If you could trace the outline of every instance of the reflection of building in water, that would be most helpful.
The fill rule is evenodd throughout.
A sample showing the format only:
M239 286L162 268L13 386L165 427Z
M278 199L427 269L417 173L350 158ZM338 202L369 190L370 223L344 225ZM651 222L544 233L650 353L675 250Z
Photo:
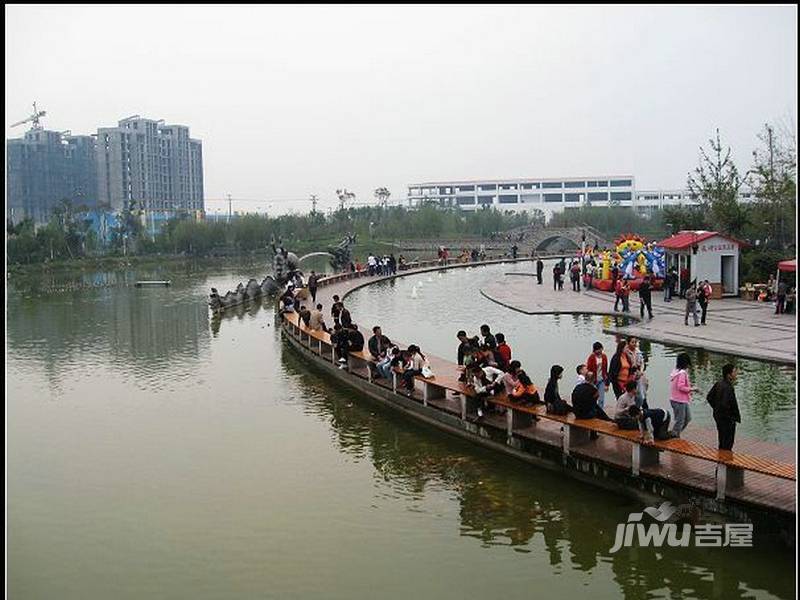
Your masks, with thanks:
M200 355L208 351L210 341L207 306L195 297L175 298L174 290L138 290L134 288L112 288L43 296L25 300L14 294L9 300L9 311L16 313L8 324L8 353L26 359L40 361L51 379L58 377L62 370L81 362L87 366L109 364L115 369L136 374L150 374L168 370L191 370L198 364Z
M143 293L114 293L111 298L114 315L109 333L113 353L120 358L132 357L140 366L174 368L182 361L198 356L202 348L208 346L208 307L194 298L182 303L176 303L171 299L169 290L147 290ZM158 292L158 298L152 298L150 292Z
M764 553L767 549L716 549L716 554L705 548L632 548L610 555L617 524L626 522L629 513L643 510L643 503L565 478L556 473L484 451L444 433L421 428L387 411L375 411L372 405L352 405L352 395L336 393L322 377L308 371L304 362L292 352L283 352L283 361L289 373L297 376L307 411L330 423L340 450L353 457L370 460L379 475L376 481L398 492L390 495L417 505L425 500L428 491L451 491L459 503L460 535L474 538L486 546L510 546L519 552L546 553L553 573L584 577L576 572L595 573L610 563L620 596L646 598L655 590L668 590L676 596L690 589L696 597L742 598L752 589L766 590L778 596L786 595L785 583L748 563L755 552ZM716 580L721 572L741 574L737 580ZM778 553L774 559L790 568L791 557ZM536 572L530 572L531 581L536 581Z

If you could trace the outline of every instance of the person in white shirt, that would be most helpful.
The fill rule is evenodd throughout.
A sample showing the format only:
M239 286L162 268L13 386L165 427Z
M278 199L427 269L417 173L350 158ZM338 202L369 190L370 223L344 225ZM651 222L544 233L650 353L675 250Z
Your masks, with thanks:
M483 417L484 411L489 409L489 405L485 399L496 392L504 389L504 384L502 379L505 374L503 371L495 367L489 366L482 367L477 364L473 364L470 368L472 376L472 385L477 397L482 400L482 406L478 408L478 418Z
M629 416L629 410L631 406L637 406L636 394L637 386L637 382L633 380L626 382L625 391L617 400L614 415L614 420L624 419Z
M587 368L585 364L581 364L576 367L577 378L576 376L575 388L576 387L581 384L586 382Z

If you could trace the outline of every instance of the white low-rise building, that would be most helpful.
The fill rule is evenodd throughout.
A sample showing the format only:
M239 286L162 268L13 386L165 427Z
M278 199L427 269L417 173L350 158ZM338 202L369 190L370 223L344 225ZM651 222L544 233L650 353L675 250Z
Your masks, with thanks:
M526 212L541 211L548 220L556 213L588 206L598 207L619 206L632 208L644 216L656 210L671 206L700 204L697 196L686 190L636 191L634 175L608 175L601 176L488 180L469 180L416 183L408 185L407 203L410 208L428 203L443 206L456 206L464 210L472 211L487 207L510 212ZM754 196L748 189L740 192L740 200L746 202L754 200Z

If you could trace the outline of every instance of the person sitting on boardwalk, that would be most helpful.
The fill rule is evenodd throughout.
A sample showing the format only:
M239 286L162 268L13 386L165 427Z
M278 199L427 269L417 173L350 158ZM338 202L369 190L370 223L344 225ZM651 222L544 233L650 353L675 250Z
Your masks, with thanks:
M558 381L561 377L563 373L563 367L559 365L552 365L550 371L550 377L546 385L544 399L548 413L559 415L564 415L570 412L571 408L568 403L561 398L558 387Z
M286 313L289 312L293 312L295 307L295 303L294 292L292 287L288 287L280 298L279 302L282 312Z
M518 374L520 370L521 364L519 361L515 360L509 363L507 369L500 369L506 371L502 377L502 379L504 386L504 391L510 396L519 383Z
M620 429L636 429L638 426L638 421L632 418L629 411L630 407L637 406L636 396L637 382L632 380L626 384L625 391L617 400L614 413L614 421Z
M371 336L368 342L368 349L373 358L377 360L386 356L386 351L391 345L391 341L387 336L383 335L380 326L375 326L373 329L373 336Z
M310 322L311 312L307 309L305 305L301 305L298 312L299 318L306 327L310 329Z
M718 433L718 444L720 450L731 450L734 443L736 424L741 422L741 418L734 388L738 373L736 367L729 363L723 366L722 373L722 379L714 384L707 396L707 401L712 407Z
M376 363L376 370L379 376L387 379L391 379L391 370L393 365L393 361L400 355L400 349L395 346L389 348L385 356Z
M494 352L495 358L499 368L506 370L511 362L512 351L510 347L506 342L505 337L503 333L497 333L495 336L497 346Z
M363 350L364 346L364 336L358 329L358 325L351 323L348 327L342 326L347 332L349 343L349 350L353 352L359 352Z
M662 440L668 440L674 437L669 430L670 420L670 416L668 412L662 409L649 409L643 410L636 406L629 407L629 415L638 420L640 430L642 434L641 442L646 443L652 443L653 439Z
M504 372L494 367L489 366L483 367L474 363L470 369L472 377L472 386L477 398L481 399L481 405L477 410L478 418L483 417L484 410L490 410L490 405L486 402L486 398L504 389L504 385L502 379Z
M670 375L670 402L674 416L674 423L672 431L675 437L680 437L681 433L688 425L691 420L690 404L692 391L696 391L691 384L688 373L688 369L691 365L691 361L689 355L685 353L680 353L676 359L676 366Z
M588 370L585 364L581 364L576 366L576 375L577 373L575 385L576 386L586 382L586 377Z
M315 309L310 311L310 317L309 326L312 330L319 331L328 331L328 329L324 322L323 313L323 304L317 304Z
M349 350L349 339L347 331L338 323L334 327L333 333L330 336L330 340L335 350L335 356L340 364L340 368L344 368L347 363L347 357Z
M576 386L572 393L572 408L576 419L586 419L597 418L608 421L613 420L597 405L598 391L590 375L586 382ZM597 436L596 432L593 432L592 439Z
M542 404L538 390L524 370L519 370L517 374L518 383L509 395L510 400L523 404ZM538 421L538 417L534 416L534 420Z
M334 326L341 324L340 318L340 314L344 306L340 299L338 295L332 295L333 303L331 307L331 314L334 322Z
M425 365L427 361L424 355L418 346L414 345L410 345L407 350L410 363L408 367L404 371L402 375L403 383L408 397L412 397L414 389L414 378L422 373L422 369Z
M587 371L593 373L597 386L599 394L598 400L598 404L602 409L604 406L604 401L605 393L609 386L608 363L607 355L603 351L603 347L602 343L598 341L593 344L593 349L586 362Z

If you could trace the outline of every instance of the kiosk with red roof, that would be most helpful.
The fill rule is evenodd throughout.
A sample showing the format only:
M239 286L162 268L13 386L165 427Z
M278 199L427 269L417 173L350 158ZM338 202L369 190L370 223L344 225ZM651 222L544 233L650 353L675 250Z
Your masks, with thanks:
M702 231L682 231L658 243L667 253L667 268L676 268L678 274L687 269L690 282L708 280L712 287L714 298L738 295L739 285L739 253L741 248L747 246L746 243L719 232Z

